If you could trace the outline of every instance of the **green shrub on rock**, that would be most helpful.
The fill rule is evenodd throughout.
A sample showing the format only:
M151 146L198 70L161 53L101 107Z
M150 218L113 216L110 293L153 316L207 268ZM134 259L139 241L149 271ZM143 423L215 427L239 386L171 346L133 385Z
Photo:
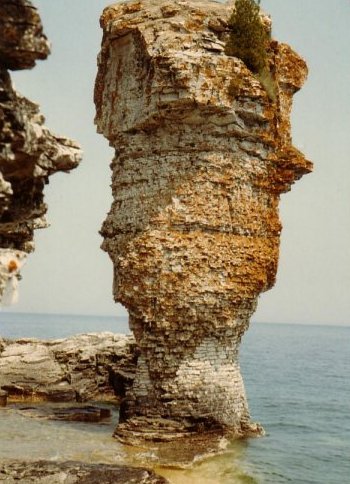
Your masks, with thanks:
M229 37L227 41L225 51L227 55L236 57L242 60L251 71L255 74L266 90L271 100L275 101L275 86L268 65L268 55L267 51L269 46L270 34L264 25L259 14L260 10L259 5L255 0L236 0L235 4L235 8L228 22L229 30Z
M235 8L230 18L228 23L230 30L230 34L226 46L226 54L240 58L253 73L259 73L267 66L267 46L269 39L269 35L261 20L259 13L259 5L253 0L237 0L235 4Z

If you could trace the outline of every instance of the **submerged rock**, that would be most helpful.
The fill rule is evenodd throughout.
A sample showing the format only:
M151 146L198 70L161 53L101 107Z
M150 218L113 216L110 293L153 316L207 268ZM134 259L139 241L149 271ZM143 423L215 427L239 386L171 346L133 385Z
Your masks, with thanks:
M14 484L18 482L42 484L123 484L165 484L169 481L150 470L119 465L88 464L77 462L29 461L25 462L11 461L0 463L0 481Z
M307 74L306 63L288 46L272 40L269 50L270 67L276 92L272 100L263 86L241 60L224 54L228 32L227 21L233 8L227 5L206 0L144 0L118 3L105 9L101 18L103 37L95 89L96 119L97 130L105 136L117 152L112 164L112 188L114 201L102 228L103 244L114 264L114 296L129 310L130 324L140 351L134 383L128 390L121 409L121 420L115 435L124 442L134 443L150 439L167 441L207 431L241 436L261 434L261 427L251 422L238 359L240 341L255 310L259 294L273 287L276 278L281 227L278 213L279 195L289 190L292 184L312 169L311 163L292 145L289 120L293 94L302 86Z
M67 138L51 133L44 124L44 116L40 113L39 106L16 92L12 84L8 69L15 70L32 68L38 59L45 59L49 53L49 44L43 30L39 14L36 9L29 0L5 0L0 3L0 26L1 30L0 47L0 304L11 304L16 302L18 279L27 254L34 249L33 230L47 227L45 216L47 210L43 193L45 185L49 183L49 177L56 172L68 172L79 164L82 153L77 143Z

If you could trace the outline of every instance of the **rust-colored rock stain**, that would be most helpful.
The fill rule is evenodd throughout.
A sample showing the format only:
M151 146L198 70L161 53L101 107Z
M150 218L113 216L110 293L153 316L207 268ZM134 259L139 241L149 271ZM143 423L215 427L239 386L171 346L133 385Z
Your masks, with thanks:
M123 441L133 443L145 440L169 440L204 431L223 431L238 436L258 434L262 429L251 422L238 360L239 345L256 305L259 294L273 286L276 277L281 227L278 212L279 195L289 190L293 183L311 170L312 166L291 143L289 119L293 95L302 85L307 74L306 63L288 46L272 41L270 59L276 85L276 101L272 101L258 80L239 59L227 56L224 50L230 7L210 1L145 0L114 5L104 11L100 21L104 32L95 91L97 128L117 150L112 165L112 186L114 201L102 228L103 244L114 264L114 296L129 310L130 324L140 350L135 380L122 405L121 420L115 434Z

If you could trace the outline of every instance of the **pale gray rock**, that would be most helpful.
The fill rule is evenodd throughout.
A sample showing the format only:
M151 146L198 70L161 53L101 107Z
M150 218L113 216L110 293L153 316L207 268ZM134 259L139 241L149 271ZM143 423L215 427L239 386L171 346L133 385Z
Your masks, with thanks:
M25 484L33 483L34 484L166 484L168 481L164 478L155 474L153 471L142 468L136 468L119 465L89 464L78 462L71 462L29 461L25 462L11 461L0 463L0 482L5 482L9 484L17 484L19 481Z
M22 400L35 401L39 400L58 401L84 401L96 398L105 399L113 397L123 397L128 386L133 381L136 359L134 339L130 336L118 335L106 332L78 335L70 338L48 341L33 339L22 339L14 341L4 339L0 341L0 387L8 392L10 401Z

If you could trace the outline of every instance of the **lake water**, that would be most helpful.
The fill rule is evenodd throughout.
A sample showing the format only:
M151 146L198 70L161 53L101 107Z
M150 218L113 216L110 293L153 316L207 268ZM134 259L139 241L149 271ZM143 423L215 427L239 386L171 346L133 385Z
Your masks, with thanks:
M209 459L188 470L159 470L175 484L205 484L268 483L339 484L350 483L350 328L344 327L291 325L253 323L243 340L241 355L241 365L253 419L262 423L266 431L266 437L232 443L226 454ZM75 459L93 462L121 463L130 461L132 452L116 442L111 436L118 417L116 410L110 422L103 425L38 421L17 415L15 408L9 407L0 411L0 458L65 459ZM128 329L126 320L108 317L56 315L28 315L2 312L0 316L0 335L4 337L24 337L57 338L77 333L104 330L126 333Z

